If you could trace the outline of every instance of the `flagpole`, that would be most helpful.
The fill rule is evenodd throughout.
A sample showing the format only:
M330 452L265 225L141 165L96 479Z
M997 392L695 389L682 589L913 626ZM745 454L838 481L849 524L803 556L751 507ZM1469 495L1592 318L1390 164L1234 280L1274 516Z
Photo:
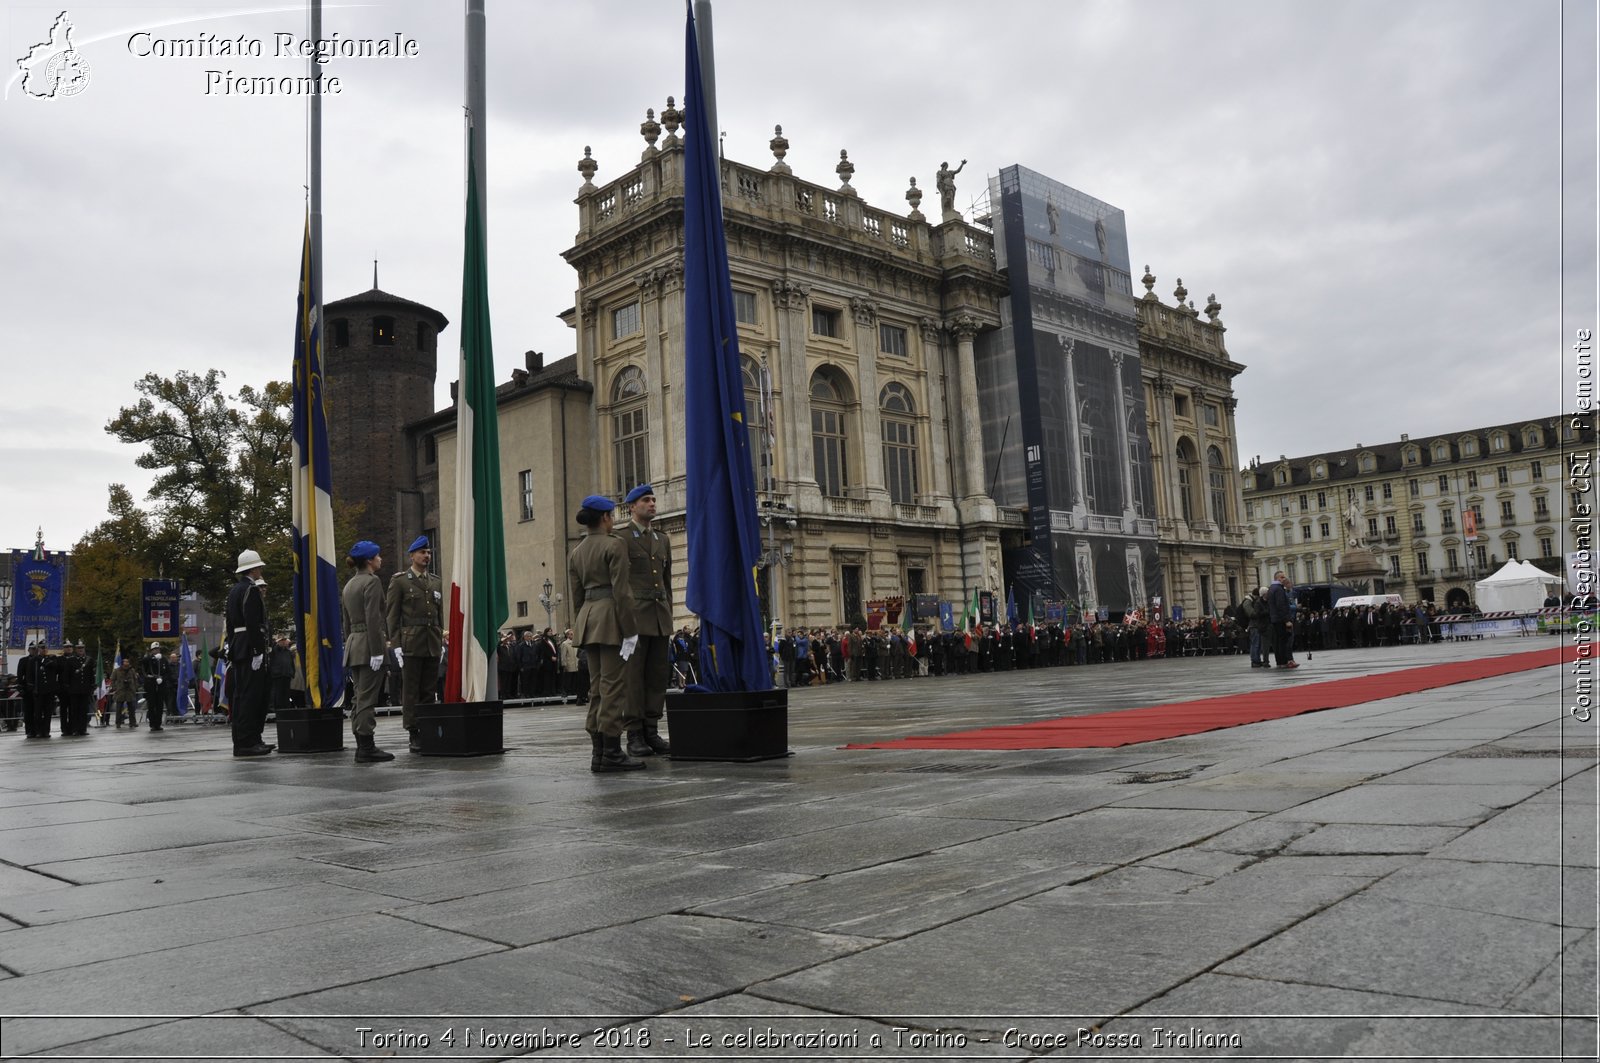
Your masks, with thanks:
M316 42L322 38L321 0L310 0L308 14L309 32L312 48L308 61L308 73L314 86L309 101L308 155L309 159L308 190L311 238L311 260L314 289L311 295L313 319L320 321L322 301L320 291L323 263L322 226L322 191L321 187L322 167L321 149L322 129L322 79L321 66L317 59Z
M469 139L469 148L478 183L479 222L486 252L487 219L486 116L486 20L484 0L466 0L465 30L466 50L465 101L468 114L468 125L473 134Z
M693 0L693 12L695 21L697 45L701 64L701 82L702 100L710 135L718 147L716 158L721 159L721 135L718 123L711 0Z

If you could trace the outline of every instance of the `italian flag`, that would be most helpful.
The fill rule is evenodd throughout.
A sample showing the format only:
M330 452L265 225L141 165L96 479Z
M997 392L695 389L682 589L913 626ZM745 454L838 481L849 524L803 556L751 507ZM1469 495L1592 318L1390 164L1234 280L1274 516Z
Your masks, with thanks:
M455 462L456 484L450 571L448 666L444 700L457 703L497 700L497 672L492 666L500 627L509 617L502 518L498 432L484 234L473 154L473 133L469 124L465 241Z

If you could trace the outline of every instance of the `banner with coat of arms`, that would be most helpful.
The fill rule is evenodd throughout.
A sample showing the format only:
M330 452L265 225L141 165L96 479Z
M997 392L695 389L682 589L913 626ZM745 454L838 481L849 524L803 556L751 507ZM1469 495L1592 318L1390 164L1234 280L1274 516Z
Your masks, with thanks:
M13 577L13 597L9 644L10 648L25 648L28 637L37 637L42 630L45 640L52 646L59 646L63 639L63 626L66 553L37 550L31 551L10 551L9 562Z

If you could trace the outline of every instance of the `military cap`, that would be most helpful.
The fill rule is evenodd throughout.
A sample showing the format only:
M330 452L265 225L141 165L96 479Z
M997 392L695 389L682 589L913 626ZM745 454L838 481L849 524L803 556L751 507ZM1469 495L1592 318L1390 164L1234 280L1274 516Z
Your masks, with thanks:
M369 559L378 555L380 551L378 544L370 540L360 540L352 545L348 553L348 557L359 560Z
M607 497L597 495L591 495L584 498L581 503L581 508L602 512L614 511L615 503Z
M648 484L639 484L628 493L624 500L625 504L630 505L645 496L654 494L652 485Z
M425 535L421 535L414 540L406 550L410 553L425 549L431 549L430 539Z

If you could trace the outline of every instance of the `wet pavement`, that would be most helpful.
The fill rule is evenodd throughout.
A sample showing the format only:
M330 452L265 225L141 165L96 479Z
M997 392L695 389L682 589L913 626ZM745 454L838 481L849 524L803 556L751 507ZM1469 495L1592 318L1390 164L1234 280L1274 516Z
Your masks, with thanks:
M652 761L646 772L593 776L577 706L508 710L505 755L461 760L408 756L393 718L379 721L379 744L399 749L393 764L353 765L351 753L233 760L226 728L175 725L160 733L93 728L86 739L0 737L0 1058L551 1058L1213 1058L1596 1058L1596 725L1570 718L1571 680L1556 666L1330 711L1118 749L1019 751L844 751L840 745L1195 698L1554 646L1552 637L1317 654L1296 672L1253 671L1237 656L809 688L790 692L790 758L751 764Z

